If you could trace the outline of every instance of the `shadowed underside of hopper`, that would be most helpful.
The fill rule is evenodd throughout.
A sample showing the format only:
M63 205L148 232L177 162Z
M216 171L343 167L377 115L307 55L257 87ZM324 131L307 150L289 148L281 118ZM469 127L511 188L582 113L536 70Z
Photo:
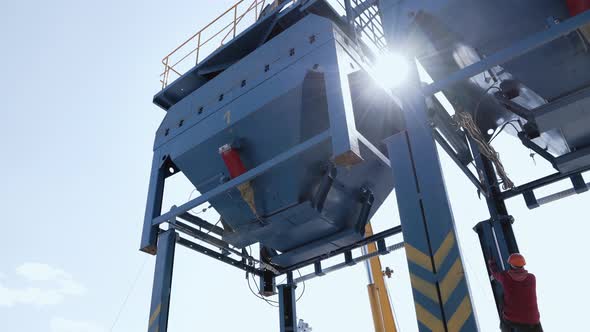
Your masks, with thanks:
M293 25L288 24L303 13L299 9L285 12L274 18L274 25L282 22L289 27L266 42L208 79L198 71L208 72L207 63L222 62L225 55L223 48L156 96L155 103L166 106L167 114L156 134L155 161L166 160L166 165L182 172L200 193L208 192L233 178L218 151L221 146L228 145L235 151L246 169L251 170L322 135L327 138L254 178L247 183L254 193L250 206L237 187L208 200L221 216L224 240L240 249L257 242L270 249L272 263L286 267L358 241L364 237L365 225L394 187L382 140L403 128L403 120L399 108L391 96L374 83L366 68L366 54L332 21L324 17L308 13ZM240 43L251 38L249 30L231 43ZM149 239L142 243L147 248Z
M516 56L505 62L468 79L460 81L444 89L445 95L456 109L471 112L484 135L489 139L498 128L509 122L513 125L502 129L516 136L514 127L523 132L521 139L528 145L548 152L539 151L561 172L568 172L590 164L590 135L588 131L590 120L590 46L589 25L566 33L523 56ZM510 53L507 49L533 34L542 34L566 21L579 12L572 12L571 1L582 5L583 1L547 0L528 0L518 1L506 0L488 1L443 0L435 2L421 1L401 1L387 7L388 1L382 1L381 13L385 22L396 23L383 26L387 36L395 36L394 31L405 24L413 26L409 38L420 62L435 81L442 81L452 74L499 52Z

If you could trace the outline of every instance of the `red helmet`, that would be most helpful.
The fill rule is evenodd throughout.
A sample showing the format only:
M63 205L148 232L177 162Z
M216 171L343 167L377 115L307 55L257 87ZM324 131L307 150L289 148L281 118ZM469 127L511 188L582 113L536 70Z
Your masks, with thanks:
M512 266L519 268L521 268L525 266L526 264L525 257L518 253L514 253L510 255L508 259L508 263Z

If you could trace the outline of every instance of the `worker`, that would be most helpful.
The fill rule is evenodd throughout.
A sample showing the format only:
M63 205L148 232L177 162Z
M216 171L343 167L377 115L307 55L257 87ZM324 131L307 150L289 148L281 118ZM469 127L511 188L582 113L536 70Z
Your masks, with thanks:
M502 332L543 332L540 322L540 316L538 308L536 290L536 277L525 269L526 262L524 256L518 253L510 254L507 262L511 268L507 271L498 271L498 267L493 260L489 262L493 278L501 284L503 288L503 307L500 327Z

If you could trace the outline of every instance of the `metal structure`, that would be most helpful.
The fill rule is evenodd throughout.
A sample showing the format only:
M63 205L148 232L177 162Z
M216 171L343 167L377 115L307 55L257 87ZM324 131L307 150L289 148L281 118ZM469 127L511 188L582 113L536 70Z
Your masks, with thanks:
M571 6L572 1L544 0L511 1L455 0L436 1L348 0L341 2L342 12L323 0L254 2L240 12L237 4L214 22L229 16L231 21L208 39L203 39L211 24L164 58L163 90L154 97L154 102L168 112L157 132L141 246L142 251L157 255L149 330L166 332L175 244L179 244L260 277L260 295L279 294L280 331L297 331L295 288L298 283L405 247L420 331L479 331L438 157L436 141L453 159L487 201L491 218L475 226L485 258L502 262L518 248L504 200L522 195L530 208L589 190L582 174L590 169L590 46L588 32L590 13ZM497 133L510 132L525 146L552 163L557 173L513 187L490 144ZM421 84L418 67L412 65L409 76L402 86L391 90L376 83L373 67L386 47L420 63L435 83ZM162 203L166 177L182 172L202 195L162 214ZM371 235L364 232L369 220L395 186L402 225ZM535 189L569 178L573 189L537 199ZM191 209L208 202L221 214L221 220L213 224L190 213ZM443 92L456 112L454 119L433 94ZM218 35L223 45L207 54L202 47ZM315 273L294 277L293 271L313 264ZM499 313L502 305L501 288L492 283ZM325 259L341 255L343 262L330 266L321 264ZM377 248L355 257L352 251L369 245ZM260 242L260 255L254 255L246 248ZM276 277L286 274L288 282L275 288ZM392 237L403 232L403 243L388 244ZM248 15L254 15L252 24L240 30ZM185 72L179 68L186 59L194 59ZM171 83L171 72L180 76ZM519 22L500 27L500 22Z
M380 257L376 256L365 262L367 269L369 283L367 287L373 318L375 332L385 332L387 331L394 332L398 331L389 294L385 280L386 275L389 279L393 271L388 268L384 270L381 264ZM373 243L366 246L362 253L377 253L377 246ZM369 236L373 235L373 230L371 224L367 224L366 229L366 235Z

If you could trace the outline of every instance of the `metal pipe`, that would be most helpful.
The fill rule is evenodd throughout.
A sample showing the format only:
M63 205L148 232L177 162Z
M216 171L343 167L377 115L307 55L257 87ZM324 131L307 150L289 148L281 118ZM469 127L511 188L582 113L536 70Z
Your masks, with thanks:
M350 266L350 263L344 262L322 269L323 274L322 275L339 270L346 267ZM362 262L374 257L381 255L381 253L377 251L370 253L360 256L357 258L353 258L352 262L357 263ZM306 281L314 278L318 276L315 272L313 273L307 274L295 279L294 278L294 283L298 283ZM399 243L395 244L388 247L387 248L388 253L404 248L404 242Z
M365 261L365 267L367 271L368 278L369 284L373 284L374 282L374 280L370 266L370 263L367 261ZM367 246L364 246L360 248L363 255L369 254L368 253L368 251ZM354 260L353 261L354 263Z
M209 232L222 236L224 231L224 229L220 227L210 223L199 217L188 213L184 213L178 216L178 217L195 225Z
M565 190L537 199L538 204L540 205L544 205L552 202L555 201L578 194L575 189L576 188L571 188L566 190ZM590 187L590 182L586 183L586 187Z
M510 190L502 192L500 198L504 200L518 196L525 192L543 187L570 177L576 174L581 174L587 171L590 171L590 166L587 166L580 169L569 172L561 173L556 173L514 188Z

